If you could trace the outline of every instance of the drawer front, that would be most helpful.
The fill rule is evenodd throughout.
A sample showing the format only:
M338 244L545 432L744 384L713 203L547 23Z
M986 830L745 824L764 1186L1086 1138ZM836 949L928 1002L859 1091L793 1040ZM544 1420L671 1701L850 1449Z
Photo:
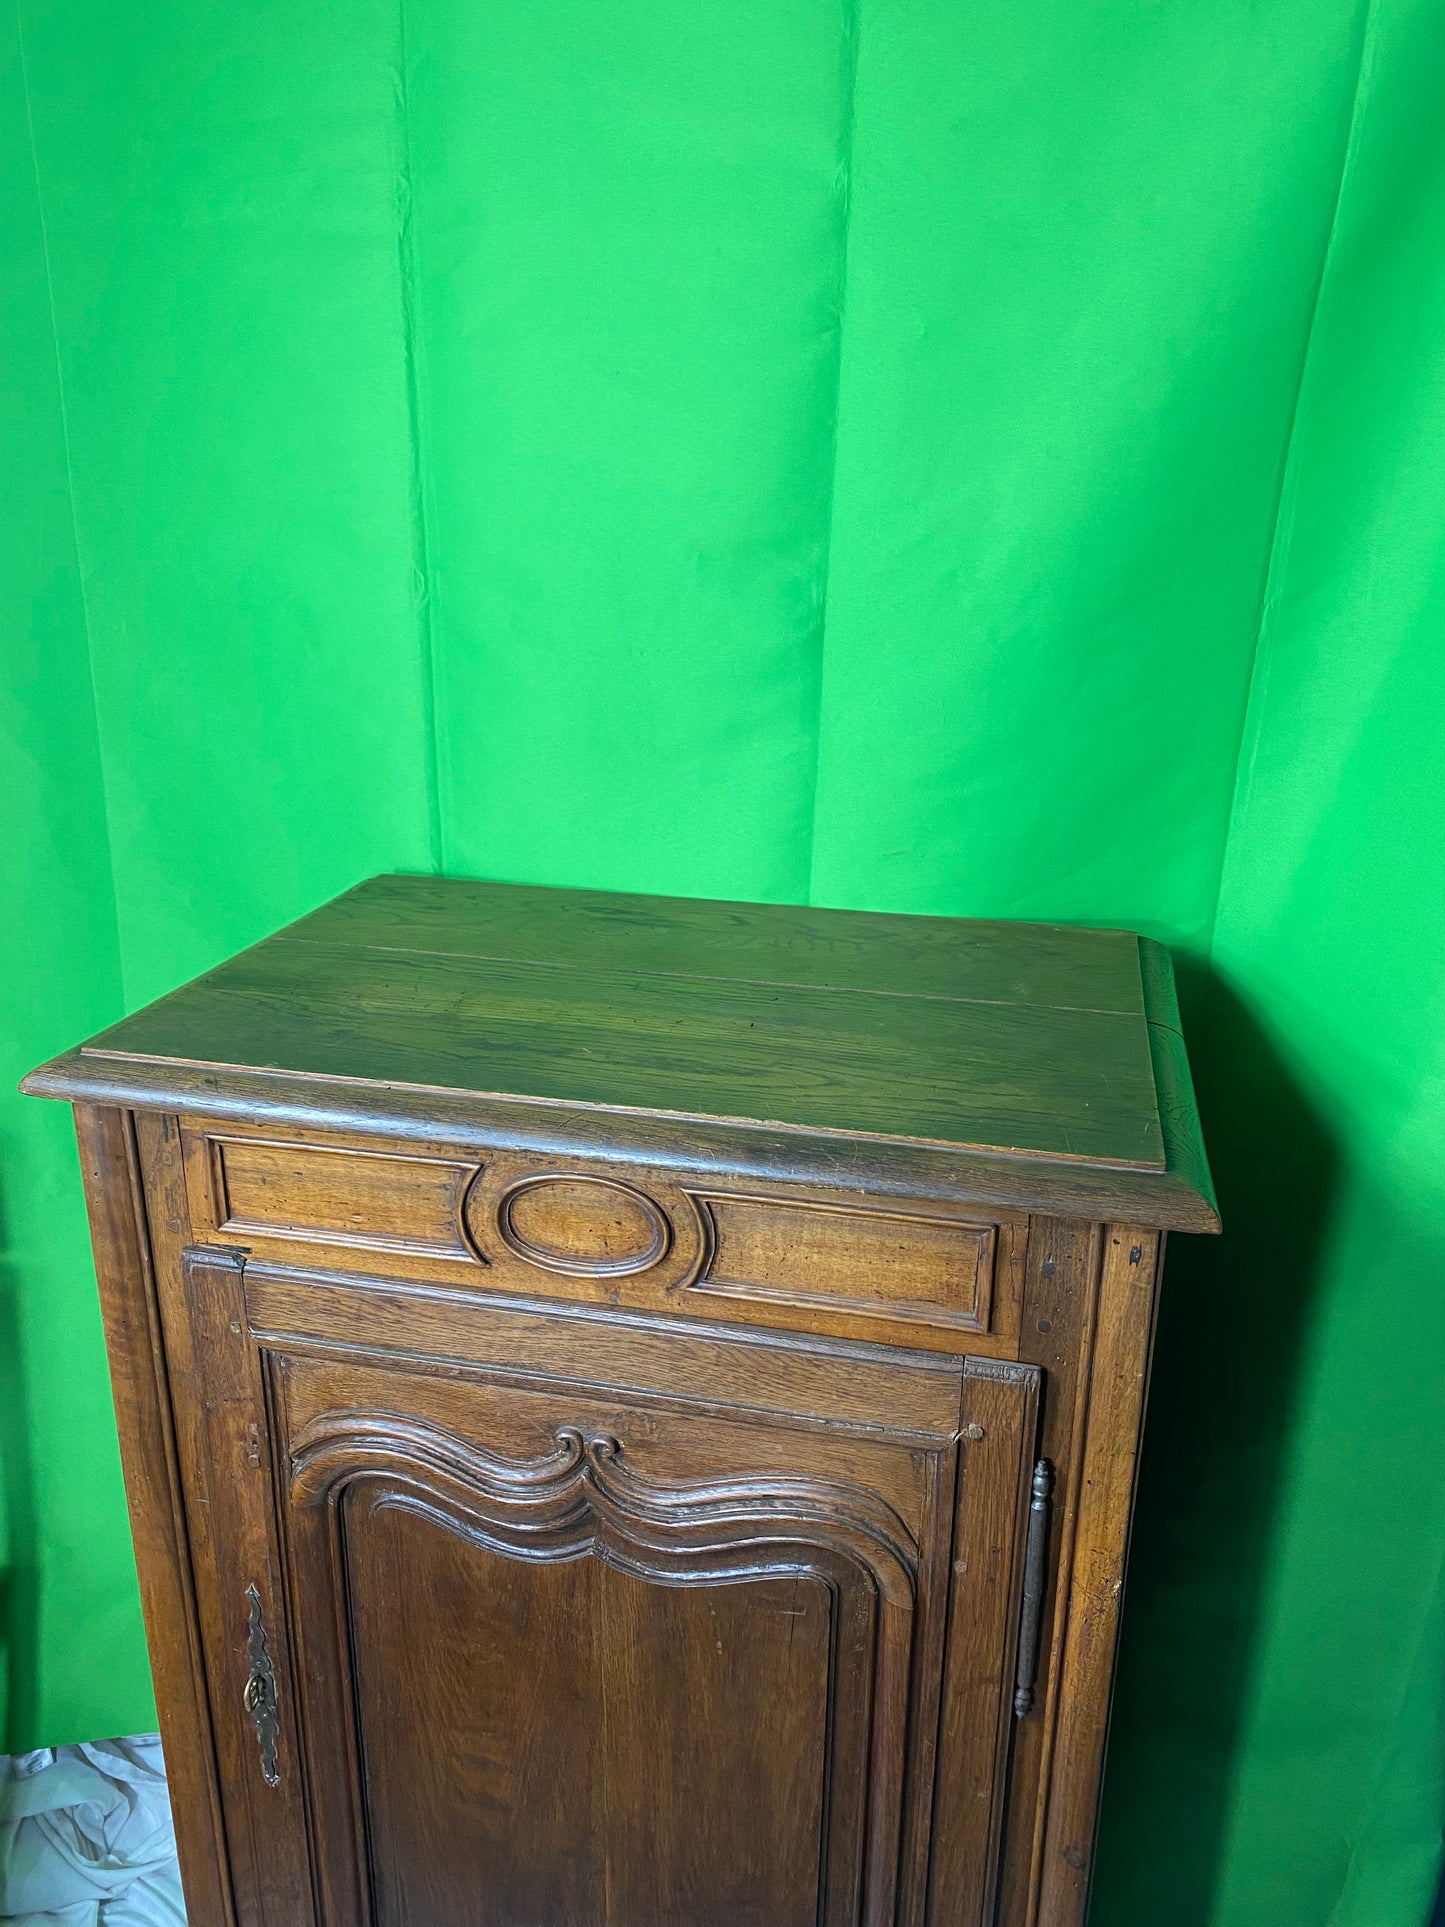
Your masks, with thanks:
M445 1145L377 1145L304 1130L274 1136L196 1122L184 1128L191 1217L199 1242L253 1251L258 1257L333 1268L471 1291L539 1295L721 1321L862 1337L926 1348L1016 1355L1026 1218L884 1197L841 1196L783 1183L694 1186L664 1168L564 1159L513 1149L475 1154Z

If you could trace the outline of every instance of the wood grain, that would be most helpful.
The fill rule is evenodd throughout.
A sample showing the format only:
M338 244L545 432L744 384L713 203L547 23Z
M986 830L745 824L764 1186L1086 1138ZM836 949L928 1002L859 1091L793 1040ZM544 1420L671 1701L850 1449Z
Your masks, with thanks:
M698 1197L712 1224L708 1259L689 1291L701 1297L732 1297L745 1303L771 1301L805 1312L815 1306L852 1311L862 1318L903 1318L973 1333L988 1329L996 1240L996 1226L942 1218L706 1192Z
M368 884L26 1080L75 1101L130 1502L192 1918L202 1927L639 1927L1083 1927L1163 1229L1217 1227L1167 952L1128 935L388 878ZM1042 1539L1039 1691L1019 1718L1011 1696L1032 1472L1055 1493Z
M701 1119L709 1118L1163 1169L1164 1155L1145 1020L1112 1012L982 1003L451 957L400 955L341 944L274 943L260 946L112 1028L86 1047L88 1054L289 1072Z
M267 1123L319 1121L396 1138L440 1128L465 1140L671 1159L694 1167L791 1174L1067 1214L1126 1215L1175 1228L1213 1229L1217 1222L1181 1045L1167 953L1127 933L642 898L414 878L381 878L361 887L29 1077L33 1093Z
M281 1235L376 1252L399 1252L463 1260L469 1255L461 1229L461 1202L479 1167L469 1161L390 1156L361 1148L344 1151L282 1141L214 1135L208 1141L213 1214L217 1233L236 1243L251 1235Z
M188 1918L192 1927L235 1927L215 1746L206 1694L192 1565L171 1403L171 1364L161 1330L155 1293L148 1219L133 1120L122 1112L77 1106L75 1120L100 1295L120 1447Z
M697 1193L664 1168L577 1160L553 1161L502 1150L471 1166L459 1148L430 1143L414 1157L377 1156L374 1141L306 1130L274 1146L196 1122L182 1127L193 1240L247 1251L266 1261L526 1296L542 1290L588 1303L794 1329L951 1351L978 1349L1014 1355L1026 1220L1017 1214L923 1213L906 1208L908 1201L785 1185L745 1194ZM230 1218L216 1166L240 1144L266 1176L263 1206L244 1219ZM715 1213L724 1199L756 1217L762 1235L741 1253L735 1243L721 1255L729 1269L718 1274ZM471 1176L448 1228L442 1207L468 1172ZM354 1186L346 1178L350 1153L359 1153ZM618 1215L636 1236L619 1242Z
M198 1271L188 1257L190 1226L179 1128L173 1117L138 1117L137 1137L152 1239L154 1293L168 1359L178 1458L202 1649L200 1682L206 1695L224 1815L229 1900L240 1927L306 1927L312 1919L305 1836L286 1826L283 1806L261 1776L255 1738L241 1702L246 1683L247 1587L257 1585L270 1632L272 1656L284 1682L289 1672L285 1625L275 1606L279 1577L268 1519L271 1476L267 1419L260 1402L260 1376L236 1297L240 1274L236 1253L214 1253ZM282 1774L295 1774L294 1733L283 1735Z
M950 1620L939 1745L940 1770L935 1795L930 1918L935 1926L988 1927L994 1916L1011 1729L1010 1703L1027 1488L1037 1442L1039 1375L1035 1368L969 1361L962 1408L966 1426L958 1491Z
M783 1413L800 1389L788 1348L773 1346L748 1362L749 1405L736 1406L737 1376L668 1369L662 1354L649 1399L584 1377L545 1328L526 1381L496 1366L427 1373L335 1348L313 1357L278 1333L258 1334L276 1384L272 1402L291 1485L285 1512L313 1829L333 1907L344 1907L359 1838L371 1840L372 1905L379 1919L714 1922L807 1919L860 1927L922 1927L946 1598L995 1642L1011 1608L1012 1541L1035 1374L1001 1367L964 1510L963 1563L951 1562L961 1367L953 1364L951 1427L926 1443L941 1375L897 1356L890 1418L858 1431L850 1348L825 1348L817 1367L835 1380L831 1417ZM970 1716L949 1733L949 1769L971 1781L992 1779L1003 1680L987 1665ZM991 1876L989 1802L949 1821L983 1893ZM688 1596L674 1599L567 1571L583 1557ZM560 1578L512 1580L500 1559L563 1566ZM438 1731L457 1778L418 1762ZM487 1913L490 1874L519 1913Z
M335 1347L403 1362L488 1366L524 1378L540 1370L644 1392L663 1383L678 1397L716 1400L736 1407L820 1417L864 1428L899 1425L900 1397L913 1427L933 1438L956 1430L959 1360L943 1355L635 1315L539 1300L450 1298L394 1283L300 1272L269 1264L247 1263L245 1275L246 1312L256 1338L267 1345Z
M1103 1234L1097 1225L1041 1216L1030 1223L1019 1353L1041 1370L1044 1386L1038 1452L1054 1466L1055 1486L1041 1640L1041 1687L1030 1715L1014 1723L1003 1855L1005 1870L998 1927L1042 1927L1037 1905L1044 1832L1055 1766L1055 1735L1061 1700L1068 1595L1076 1537L1085 1430L1088 1421ZM1059 1915L1060 1927L1073 1927L1074 1916Z
M1096 1010L1138 1015L1143 1011L1135 937L1125 931L557 889L517 884L387 875L370 880L278 934L285 942L344 942L372 948L561 965L606 963L610 969Z
M606 1175L565 1171L527 1174L510 1185L499 1199L494 1228L502 1241L528 1264L546 1271L596 1278L610 1278L651 1269L666 1256L673 1237L669 1217L644 1190Z
M1114 1224L1105 1233L1087 1423L1084 1436L1062 1652L1059 1664L1055 1748L1038 1880L1037 1922L1084 1919L1092 1866L1132 1509L1156 1304L1157 1234L1146 1228Z
M223 1775L238 1911L261 1927L309 1927L314 1917L306 1838L287 1807L286 1792L298 1785L299 1765L289 1644L271 1504L269 1425L261 1395L259 1362L244 1333L240 1259L217 1253L187 1252L184 1262L184 1291L195 1351L206 1360L199 1424L210 1538L208 1662L214 1725L223 1735ZM248 1594L257 1593L269 1652L280 1686L279 1786L266 1783L262 1750L244 1704L251 1667L248 1652Z
M700 1588L662 1588L590 1560L527 1566L487 1551L407 1510L374 1507L352 1511L348 1554L368 1810L380 1927L513 1927L517 1921L643 1921L703 1927L817 1927L832 1618L828 1586L819 1580L788 1576ZM417 1637L402 1643L394 1637L396 1602L409 1602Z
M29 1094L116 1108L190 1113L227 1126L260 1127L293 1137L311 1127L402 1145L422 1145L442 1138L481 1157L489 1150L525 1150L542 1158L602 1158L621 1167L635 1160L725 1182L788 1182L913 1198L923 1204L954 1204L1100 1220L1115 1215L1176 1230L1216 1232L1220 1225L1207 1178L1175 1136L1172 1112L1161 1115L1167 1168L1108 1166L1029 1154L1015 1156L894 1139L862 1138L713 1119L690 1120L534 1100L408 1088L269 1071L163 1062L75 1050L32 1072L22 1086Z

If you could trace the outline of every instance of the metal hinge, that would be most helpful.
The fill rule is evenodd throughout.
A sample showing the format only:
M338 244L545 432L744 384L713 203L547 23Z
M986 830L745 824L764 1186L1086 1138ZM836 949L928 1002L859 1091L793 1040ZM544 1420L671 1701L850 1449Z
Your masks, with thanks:
M1034 1704L1038 1669L1051 1494L1054 1486L1054 1469L1050 1461L1040 1458L1033 1470L1026 1542L1014 1701L1015 1716L1027 1716Z

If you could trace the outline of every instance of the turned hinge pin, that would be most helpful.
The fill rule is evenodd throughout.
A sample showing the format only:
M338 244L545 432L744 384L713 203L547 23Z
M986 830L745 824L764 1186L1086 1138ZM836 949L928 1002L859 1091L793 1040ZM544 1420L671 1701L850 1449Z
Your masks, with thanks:
M1054 1481L1053 1465L1046 1459L1040 1459L1033 1470L1025 1552L1014 1708L1017 1718L1025 1715L1033 1708L1038 1669L1050 1505Z

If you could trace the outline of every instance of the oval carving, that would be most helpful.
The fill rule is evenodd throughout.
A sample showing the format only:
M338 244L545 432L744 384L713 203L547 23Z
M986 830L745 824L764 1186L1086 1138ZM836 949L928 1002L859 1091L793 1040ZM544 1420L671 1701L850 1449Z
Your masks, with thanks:
M519 1256L537 1267L573 1275L604 1276L635 1273L650 1268L666 1254L672 1238L668 1220L653 1200L633 1187L617 1181L586 1176L549 1174L521 1180L502 1195L496 1219L501 1239Z

